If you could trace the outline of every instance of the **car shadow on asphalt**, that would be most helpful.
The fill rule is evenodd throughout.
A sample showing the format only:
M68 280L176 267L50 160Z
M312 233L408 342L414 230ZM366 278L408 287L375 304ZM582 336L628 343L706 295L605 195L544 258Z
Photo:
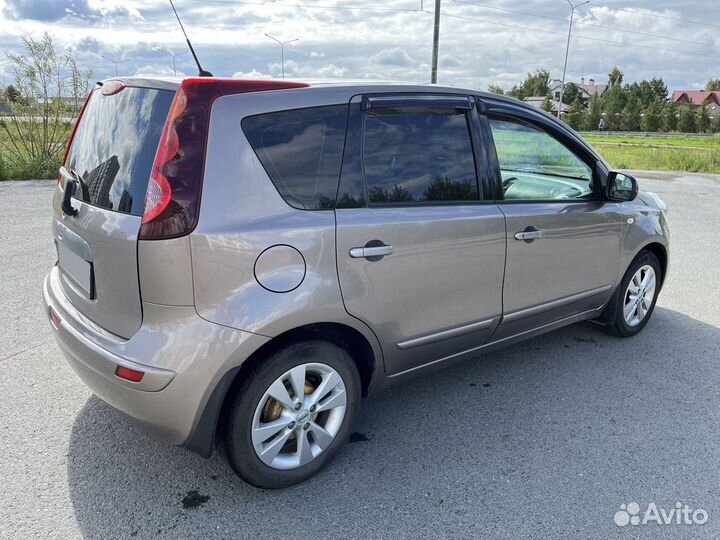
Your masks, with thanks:
M283 515L326 520L319 537L375 536L416 536L406 523L431 523L442 536L522 536L529 522L541 527L551 515L553 530L579 533L578 523L589 524L588 534L599 537L618 533L607 516L632 488L628 480L653 483L653 474L635 455L652 451L659 462L677 463L678 447L662 432L647 426L648 417L672 423L679 413L676 395L688 401L683 407L708 408L717 404L719 383L715 360L719 355L720 329L660 306L642 334L627 340L611 337L594 324L580 323L511 347L472 359L443 371L399 385L364 400L351 441L325 471L301 485L278 491L259 490L240 481L217 453L207 461L182 448L170 447L149 438L126 418L94 396L87 401L75 421L69 440L68 467L69 492L77 521L85 538L196 537L200 538L306 536L314 529L289 529ZM699 489L719 479L703 470L686 472ZM689 441L711 427L699 421L684 430ZM577 508L583 498L597 501L591 508ZM718 452L706 456L714 470ZM517 505L509 516L503 501ZM603 492L610 500L604 508Z

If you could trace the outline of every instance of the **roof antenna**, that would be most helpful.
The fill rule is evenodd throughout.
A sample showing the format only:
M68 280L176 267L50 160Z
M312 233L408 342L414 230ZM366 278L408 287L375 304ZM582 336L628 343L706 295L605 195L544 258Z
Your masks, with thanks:
M172 0L169 0L170 3L178 22L185 37L188 46L190 51L191 52L199 71L199 76L204 77L213 77L212 73L203 69L192 45L185 31L184 27L180 18L177 12Z

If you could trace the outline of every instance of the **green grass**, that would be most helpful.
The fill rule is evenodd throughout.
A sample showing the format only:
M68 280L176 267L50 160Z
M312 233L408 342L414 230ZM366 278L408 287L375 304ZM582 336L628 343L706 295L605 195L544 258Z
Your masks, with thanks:
M675 137L635 137L619 135L612 136L595 134L583 137L616 169L638 169L689 172L720 173L720 136L716 135L701 138Z
M655 146L664 147L668 146L694 148L708 148L720 150L720 134L711 136L690 138L681 136L673 137L654 137L652 136L644 137L621 135L607 135L589 134L582 137L592 145L613 144L628 144L638 146Z
M21 147L19 152L14 149L4 128L0 127L0 180L48 179L57 178L58 171L60 164L60 158L40 159L42 158L34 159L28 156ZM64 125L61 129L65 131L65 138L69 137L71 126Z

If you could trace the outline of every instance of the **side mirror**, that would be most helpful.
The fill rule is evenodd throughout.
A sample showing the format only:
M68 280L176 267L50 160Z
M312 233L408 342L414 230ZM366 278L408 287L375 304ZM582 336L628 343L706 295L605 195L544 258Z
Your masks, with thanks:
M638 193L638 184L635 178L627 174L615 171L611 171L608 176L607 183L607 189L606 193L608 200L619 202L631 201L635 199Z

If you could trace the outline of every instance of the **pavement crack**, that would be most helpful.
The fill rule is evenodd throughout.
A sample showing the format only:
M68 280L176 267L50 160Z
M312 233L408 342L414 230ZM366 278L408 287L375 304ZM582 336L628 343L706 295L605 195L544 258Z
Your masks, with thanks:
M0 362L2 362L6 360L9 360L17 356L41 347L42 346L46 344L46 340L42 341L42 342L35 345L22 350L11 354L5 357L0 358Z

